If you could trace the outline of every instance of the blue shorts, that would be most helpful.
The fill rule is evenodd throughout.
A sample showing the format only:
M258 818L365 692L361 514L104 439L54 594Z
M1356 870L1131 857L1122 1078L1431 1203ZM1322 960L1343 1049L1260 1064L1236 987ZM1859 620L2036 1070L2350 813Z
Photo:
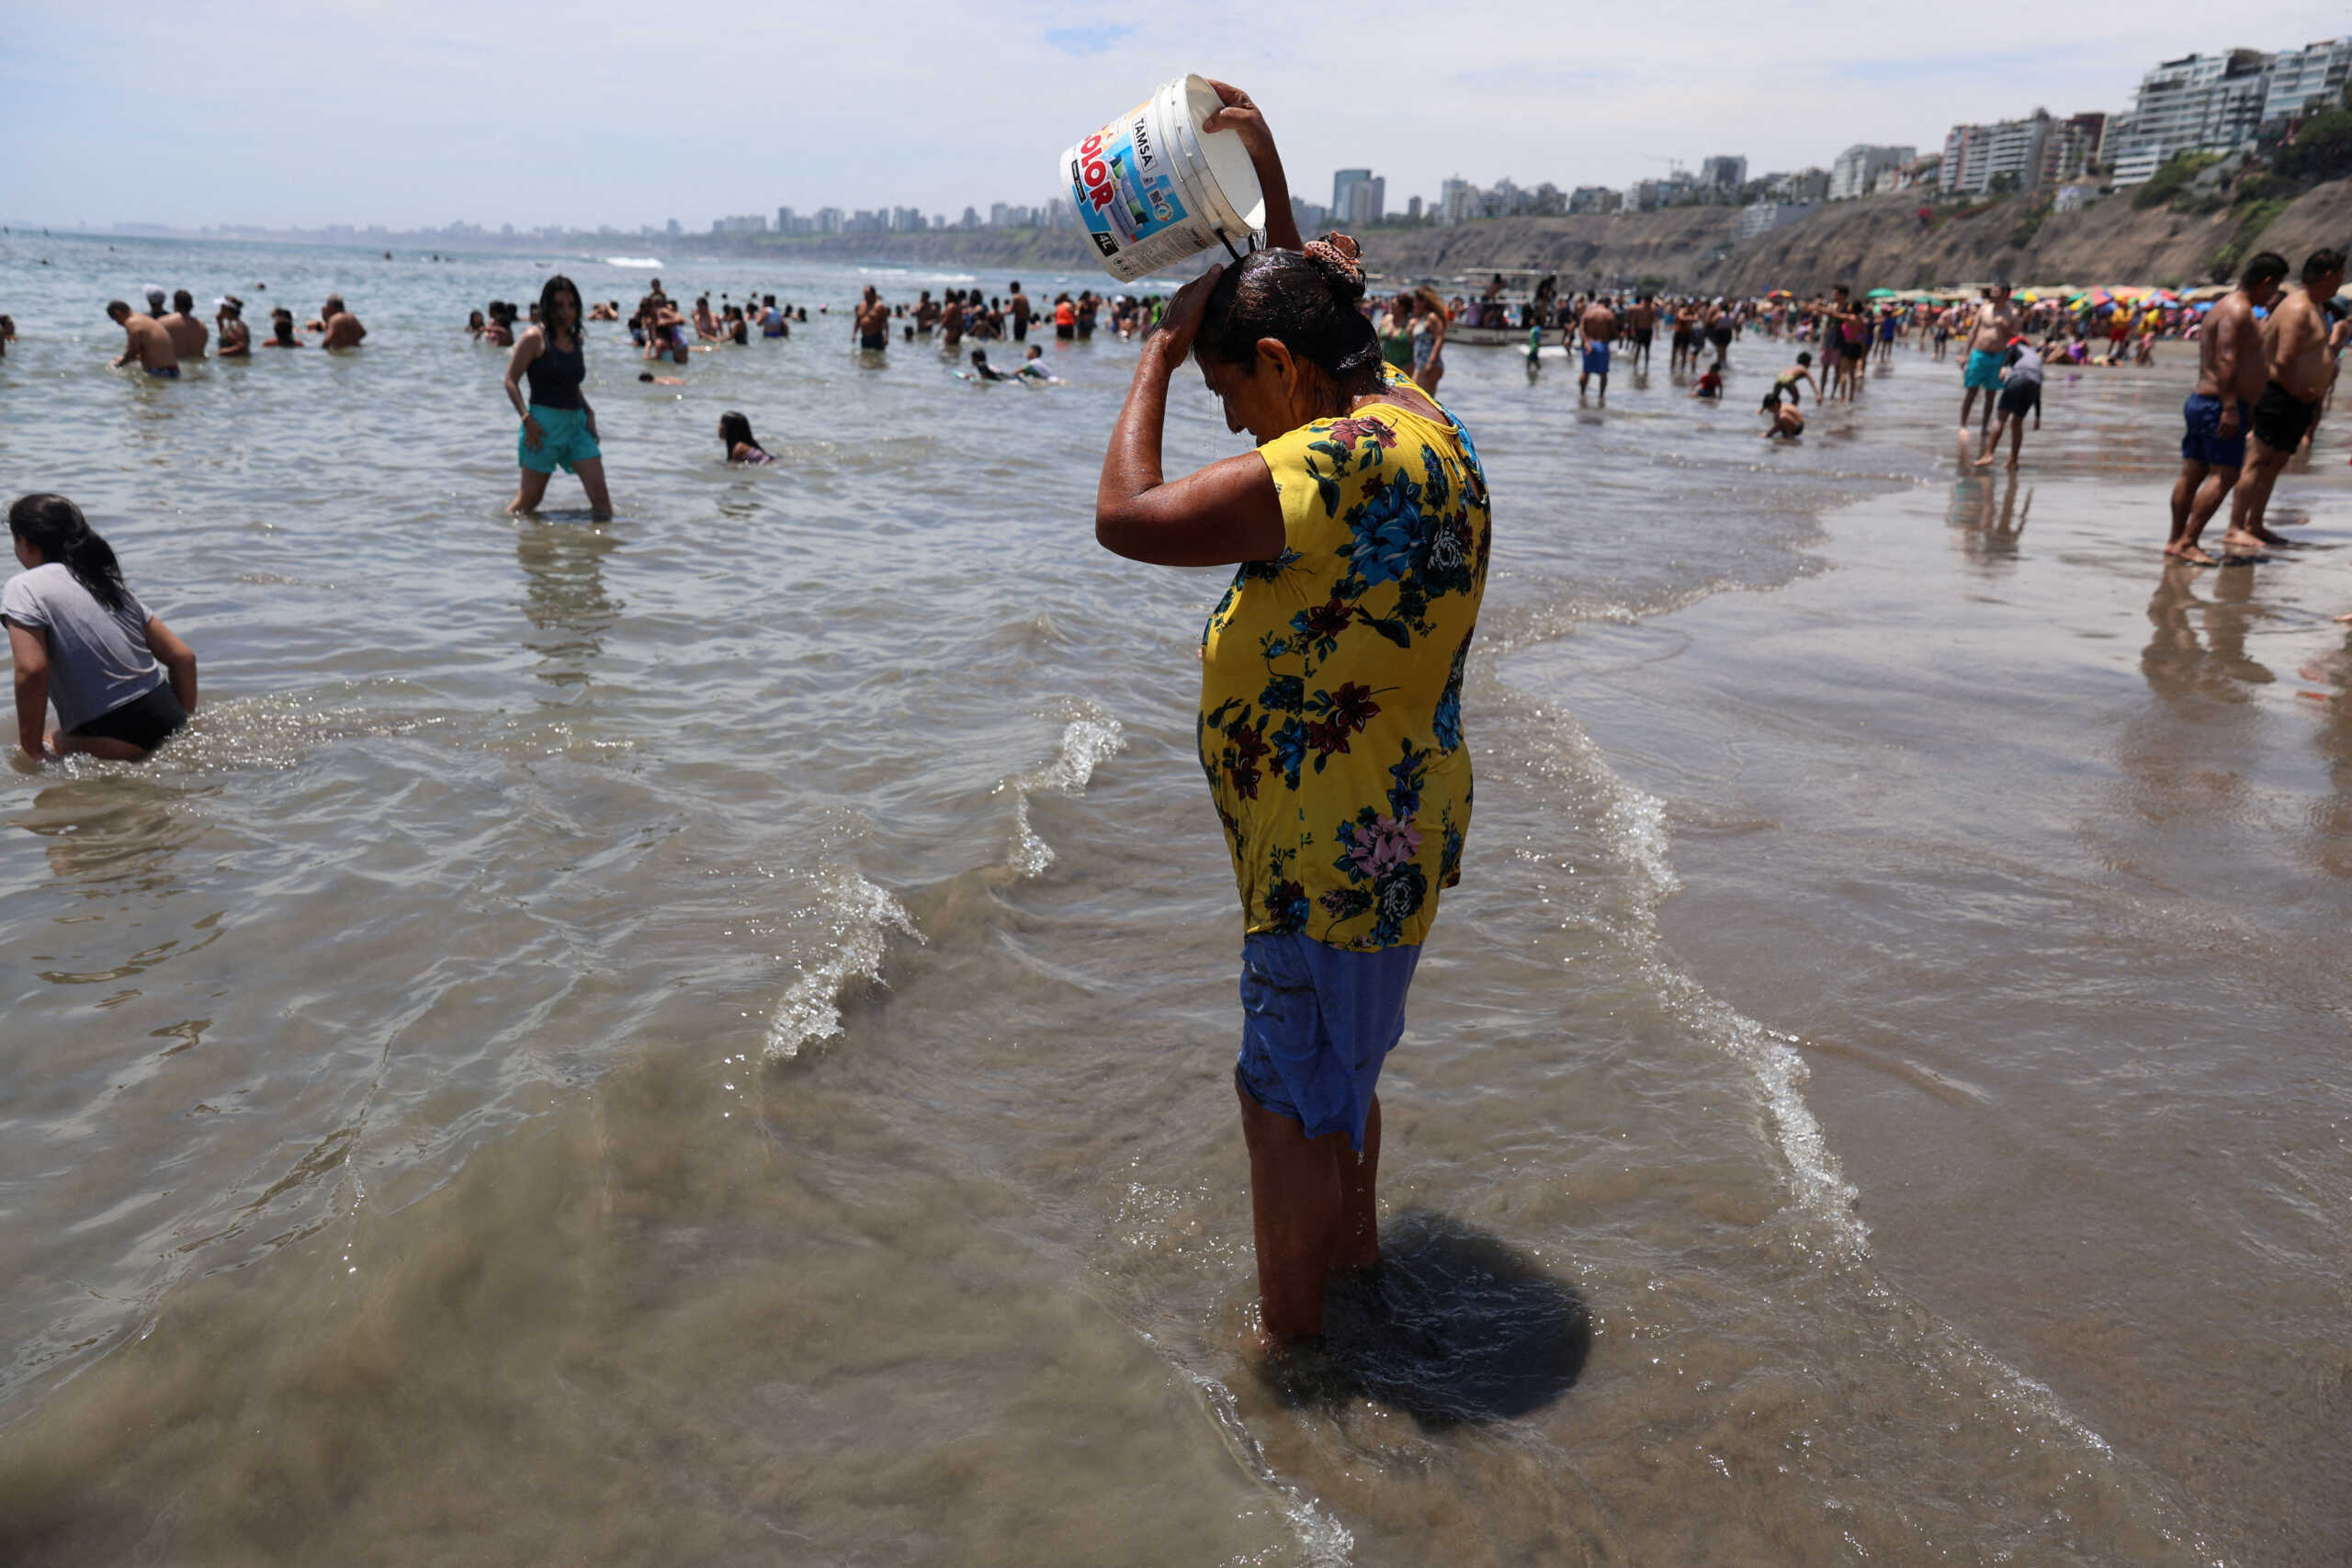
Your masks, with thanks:
M1245 1018L1235 1077L1244 1092L1267 1111L1299 1122L1309 1139L1344 1131L1359 1153L1380 1069L1403 1031L1406 996L1419 959L1419 945L1399 945L1371 953L1334 948L1301 935L1260 933L1245 937L1239 989Z
M1996 350L1971 350L1964 370L1964 389L1996 390L2001 387L2005 353Z
M528 413L542 426L543 437L537 451L531 450L526 434L518 433L518 460L522 468L544 474L552 474L560 465L566 472L575 472L578 463L601 458L601 449L589 429L588 413L585 409L553 409L531 403Z
M180 370L177 366L163 367L141 367L148 376L159 378L180 378Z
M1611 349L1608 344L1589 344L1583 355L1582 365L1583 373L1589 375L1596 374L1605 376L1609 374L1611 366Z
M2183 459L2218 468L2237 469L2243 466L2250 423L2250 412L2246 400L2237 400L2238 428L2235 435L2225 439L2217 433L2223 402L2218 396L2191 394L2184 404L2185 434L2180 447Z

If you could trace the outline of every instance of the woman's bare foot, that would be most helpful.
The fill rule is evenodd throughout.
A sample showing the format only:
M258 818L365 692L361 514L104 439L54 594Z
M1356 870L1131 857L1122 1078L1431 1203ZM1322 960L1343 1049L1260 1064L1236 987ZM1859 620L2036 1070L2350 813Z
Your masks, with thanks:
M2193 544L2168 544L2162 552L2165 557L2188 564L2202 566L2211 566L2216 564L2215 558L2197 545Z

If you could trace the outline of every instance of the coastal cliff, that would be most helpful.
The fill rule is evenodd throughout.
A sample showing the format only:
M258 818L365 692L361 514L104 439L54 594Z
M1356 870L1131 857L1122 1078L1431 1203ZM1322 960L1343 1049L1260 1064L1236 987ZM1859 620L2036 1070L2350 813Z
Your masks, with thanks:
M2352 179L2318 185L2284 208L2186 212L2166 206L2137 210L2128 190L2075 212L2052 212L2043 199L2017 197L1966 210L1936 209L1923 226L1915 197L1886 197L1823 206L1799 220L1741 243L1736 208L1690 207L1643 213L1492 220L1443 228L1371 230L1358 236L1378 284L1480 277L1498 270L1532 269L1555 274L1566 288L1641 285L1674 292L1752 296L1781 288L1809 295L1843 282L1858 291L1996 281L2195 286L2212 279L2217 260L2263 248L2280 250L2295 265L2319 245L2352 245ZM934 267L1095 273L1092 250L1075 231L1032 229L700 240L695 253ZM1182 283L1184 268L1152 281L1168 289Z
M1667 290L1747 296L1782 288L1805 295L1838 285L1903 288L1996 280L2194 286L2208 281L2224 247L2280 249L2297 265L2312 248L2352 243L2352 180L2314 186L2264 224L2226 208L2207 213L2134 209L2128 190L2077 212L2055 213L2035 198L2018 197L1957 213L1939 211L1923 226L1915 197L1888 197L1824 206L1799 220L1741 243L1736 209L1689 208L1638 214L1498 220L1440 229L1373 231L1363 237L1368 263L1390 279L1447 279L1517 267L1554 271L1569 288L1640 282Z

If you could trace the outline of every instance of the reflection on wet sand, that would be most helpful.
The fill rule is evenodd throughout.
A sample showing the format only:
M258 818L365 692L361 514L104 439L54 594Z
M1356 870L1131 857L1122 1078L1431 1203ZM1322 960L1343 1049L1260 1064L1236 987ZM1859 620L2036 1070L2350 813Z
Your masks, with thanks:
M72 780L42 790L15 823L42 840L52 874L62 883L74 884L85 897L105 897L127 894L162 896L175 886L168 865L173 856L195 836L197 826L174 810L177 794L122 768L94 778Z
M2329 689L2302 693L2319 710L2312 742L2326 769L2334 792L2315 804L2309 815L2312 836L2309 857L2316 870L2334 877L2352 876L2352 632L2330 626L2327 629L2335 645L2305 662L2297 671L2303 680Z
M526 579L522 607L535 632L523 640L545 660L536 672L539 679L556 686L581 686L589 682L589 664L602 653L604 636L617 620L626 602L607 592L603 575L605 558L621 547L619 540L605 528L527 522L517 525L515 555Z
M2179 561L2166 561L2146 613L2153 630L2141 667L2152 692L2169 702L2190 698L2244 704L2251 696L2248 686L2270 683L2275 678L2267 668L2246 653L2245 642L2250 624L2268 615L2254 599L2257 573L2249 568L2208 569ZM2199 596L2196 590L2200 574L2212 572L2211 597ZM2192 612L2202 611L2192 624Z
M2012 469L1999 481L1985 474L1966 473L1954 483L1947 517L1948 525L1955 530L1963 554L1974 562L2014 561L2030 511L2034 492L2027 488L2020 498L2020 475Z

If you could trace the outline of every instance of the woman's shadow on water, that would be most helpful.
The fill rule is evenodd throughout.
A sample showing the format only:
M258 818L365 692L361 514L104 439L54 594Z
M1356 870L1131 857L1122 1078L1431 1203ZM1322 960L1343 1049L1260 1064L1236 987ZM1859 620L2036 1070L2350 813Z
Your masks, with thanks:
M1384 1238L1378 1274L1334 1282L1325 1296L1325 1338L1319 1349L1271 1369L1277 1393L1294 1405L1334 1404L1362 1396L1409 1414L1426 1431L1521 1417L1558 1399L1577 1382L1590 1348L1589 1314L1580 1295L1506 1243L1448 1216L1413 1210L1398 1217Z

